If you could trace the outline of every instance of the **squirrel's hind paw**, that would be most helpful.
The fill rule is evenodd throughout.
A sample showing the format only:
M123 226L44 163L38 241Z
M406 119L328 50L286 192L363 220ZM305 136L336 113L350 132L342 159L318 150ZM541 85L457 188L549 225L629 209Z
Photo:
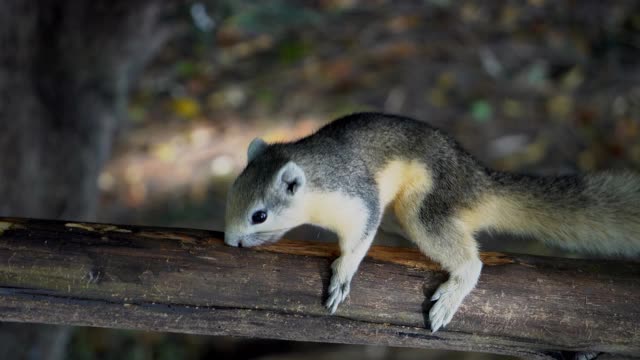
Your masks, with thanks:
M338 276L332 275L331 282L328 291L328 298L325 303L325 307L329 310L331 314L334 314L337 309L338 305L344 301L348 295L350 291L350 281L344 282L340 281Z
M429 316L432 333L434 333L449 323L460 306L464 298L467 294L464 290L456 286L451 286L456 283L447 281L438 288L431 300L435 302L430 309Z

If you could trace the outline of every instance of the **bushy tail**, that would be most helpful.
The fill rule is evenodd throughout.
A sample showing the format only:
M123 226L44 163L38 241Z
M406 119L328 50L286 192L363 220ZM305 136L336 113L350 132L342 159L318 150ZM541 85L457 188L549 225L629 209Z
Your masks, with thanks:
M571 250L598 254L631 257L640 256L640 174L627 172L555 177L539 177L497 173L492 174L495 186L498 214L495 224L500 230L532 236L547 243Z

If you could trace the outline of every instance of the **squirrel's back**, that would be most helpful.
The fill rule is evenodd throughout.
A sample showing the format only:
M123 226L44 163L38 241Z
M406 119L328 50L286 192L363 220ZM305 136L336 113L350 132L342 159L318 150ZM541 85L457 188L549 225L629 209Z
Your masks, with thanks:
M464 150L453 138L424 122L406 117L377 113L356 113L337 119L321 128L316 133L292 143L281 144L285 157L295 161L307 169L312 182L320 188L341 186L343 190L348 192L361 181L371 181L380 171L384 171L391 162L399 161L408 162L418 162L429 169L429 173L436 186L441 190L452 206L475 197L473 194L488 186L490 180L486 168Z

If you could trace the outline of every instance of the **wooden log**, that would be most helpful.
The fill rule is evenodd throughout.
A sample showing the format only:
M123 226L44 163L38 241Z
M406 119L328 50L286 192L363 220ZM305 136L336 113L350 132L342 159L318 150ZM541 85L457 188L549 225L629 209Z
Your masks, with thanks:
M330 262L339 253L335 244L282 241L277 244L249 249L224 247L222 233L199 230L156 228L8 218L0 218L0 320L149 330L357 344L368 344L477 351L539 359L558 358L561 351L590 351L632 356L640 355L640 265L636 262L624 261L567 259L483 252L484 267L478 286L465 300L461 308L447 328L432 334L428 328L429 297L447 275L414 249L373 246L354 279L349 300L331 317L322 305L330 275Z

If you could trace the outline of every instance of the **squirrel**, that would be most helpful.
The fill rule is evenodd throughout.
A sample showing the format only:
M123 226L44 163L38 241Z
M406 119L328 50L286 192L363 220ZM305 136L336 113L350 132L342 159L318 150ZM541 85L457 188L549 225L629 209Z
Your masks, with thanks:
M467 152L452 138L424 122L407 117L378 113L356 113L334 120L311 135L293 142L268 144L257 137L248 146L248 164L230 187L225 217L225 244L238 247L248 247L275 242L291 229L303 224L316 225L337 233L341 255L331 265L332 273L325 305L332 315L350 292L350 283L373 240L378 228L398 233L415 243L422 253L440 264L451 276L437 288L431 299L434 303L429 312L431 332L435 332L449 323L464 299L476 287L482 267L475 233L485 230L532 236L548 244L602 255L632 257L640 255L640 176L634 172L604 173L550 177L511 174L487 168Z

